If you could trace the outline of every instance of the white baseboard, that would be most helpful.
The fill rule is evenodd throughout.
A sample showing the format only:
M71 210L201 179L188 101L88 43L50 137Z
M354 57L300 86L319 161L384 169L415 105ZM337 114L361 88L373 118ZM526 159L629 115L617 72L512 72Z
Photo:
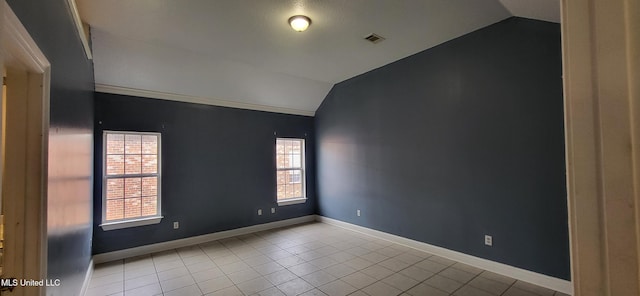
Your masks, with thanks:
M87 271L86 270L84 281L79 295L84 296L86 293L90 284L90 280L91 280L94 268L94 261L92 258L89 263L89 265Z
M436 255L482 269L523 281L567 294L572 296L572 282L549 276L497 262L477 257L410 239L380 231L333 219L321 216L317 216L317 221L336 226L368 235Z
M215 240L272 229L314 221L317 219L315 214L306 216L266 223L240 228L181 239L147 245L121 250L94 255L93 260L96 264L106 262L164 251L172 249L195 245Z

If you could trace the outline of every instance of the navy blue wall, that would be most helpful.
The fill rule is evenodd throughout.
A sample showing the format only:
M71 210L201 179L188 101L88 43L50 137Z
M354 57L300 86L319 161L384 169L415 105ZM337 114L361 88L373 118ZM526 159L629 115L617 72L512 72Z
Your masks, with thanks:
M516 18L511 18L338 84L334 87L317 112L316 121L317 166L319 213L325 216L399 235L438 246L563 279L570 278L565 176L560 34L559 24ZM493 235L493 247L484 246L484 234ZM356 209L362 209L362 217L356 217Z
M93 250L95 254L264 223L307 215L315 213L315 192L313 124L313 117L289 115L143 98L96 93L95 158L94 231ZM164 218L160 224L108 231L103 231L100 227L102 209L101 197L102 159L102 130L149 131L162 133L162 214ZM280 137L301 137L307 139L307 203L278 207L275 200L275 133ZM174 230L172 226L173 221L180 221L180 229ZM257 216L258 208L263 208L263 216ZM270 214L270 207L276 207L276 214Z
M76 295L80 292L91 257L92 210L93 96L94 83L92 62L86 58L66 0L43 0L37 1L9 0L7 1L51 64L49 159L48 218L48 279L61 279L62 283L61 287L47 287L47 295Z

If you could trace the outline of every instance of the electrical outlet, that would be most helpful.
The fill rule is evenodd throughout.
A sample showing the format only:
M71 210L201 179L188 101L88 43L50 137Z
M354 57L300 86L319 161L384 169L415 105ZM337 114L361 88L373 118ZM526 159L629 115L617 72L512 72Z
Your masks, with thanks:
M273 215L276 211L275 208L271 208L271 212Z
M262 215L262 209L258 209L257 211L257 215L260 216Z
M484 241L486 246L492 246L492 236L488 235L485 235Z
M173 222L173 227L174 229L178 229L179 227L179 222L175 221L177 222Z
M357 211L357 216L361 216L361 211L359 208Z

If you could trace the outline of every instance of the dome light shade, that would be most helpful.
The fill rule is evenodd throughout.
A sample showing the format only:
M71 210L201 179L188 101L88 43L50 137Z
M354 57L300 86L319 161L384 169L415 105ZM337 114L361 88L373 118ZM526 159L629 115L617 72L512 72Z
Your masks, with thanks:
M309 27L311 23L311 19L309 17L302 15L295 15L297 16L292 16L288 21L291 27L296 31L300 32L304 31Z

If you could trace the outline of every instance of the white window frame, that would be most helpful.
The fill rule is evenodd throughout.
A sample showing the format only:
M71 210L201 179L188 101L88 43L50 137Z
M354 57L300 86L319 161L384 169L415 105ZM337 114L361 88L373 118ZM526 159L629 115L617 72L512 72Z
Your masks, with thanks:
M276 172L276 199L278 206L282 206L305 203L307 199L306 194L306 140L302 138L284 137L277 137L274 144L275 151L274 155L276 160L275 162ZM277 173L281 171L298 171L298 169L301 173L300 180L302 184L302 197L297 197L285 199L278 199L277 196ZM301 160L300 167L284 168L278 168L277 159L278 152L277 151L277 140L297 140L301 141Z
M163 217L161 214L161 179L162 173L161 158L161 142L162 140L161 133L153 132L114 131L108 131L104 130L103 134L102 167L102 222L100 225L104 231L119 229L156 224L160 223L160 222ZM156 215L132 218L126 218L118 220L106 221L106 189L107 180L113 178L124 178L126 177L157 177L158 182L157 187L157 210ZM106 163L107 157L107 134L138 135L150 135L157 136L158 140L157 155L157 174L127 174L107 176L107 167Z

